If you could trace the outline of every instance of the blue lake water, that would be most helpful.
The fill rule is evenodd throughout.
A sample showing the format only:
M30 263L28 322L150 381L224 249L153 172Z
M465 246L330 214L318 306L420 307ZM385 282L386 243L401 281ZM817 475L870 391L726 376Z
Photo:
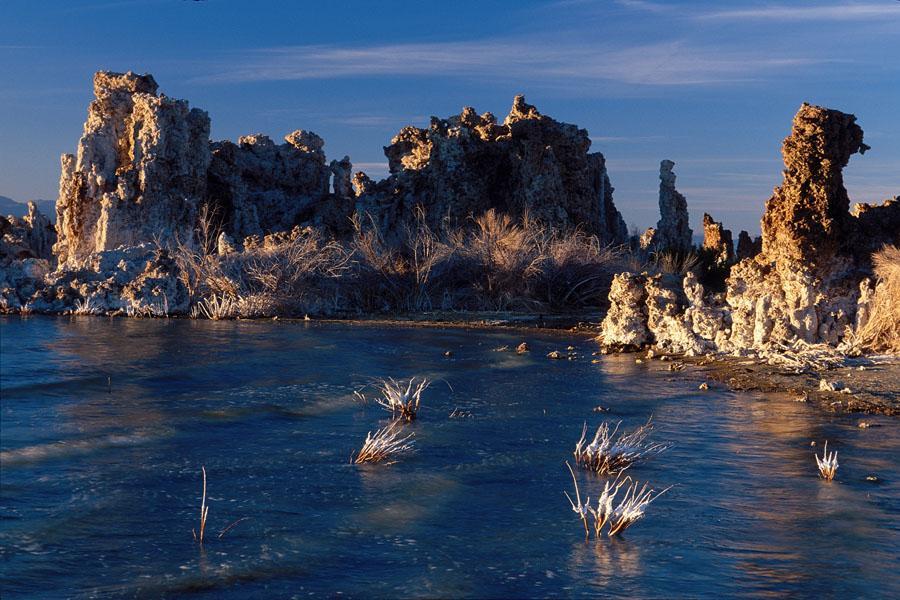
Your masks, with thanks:
M875 427L857 428L860 417L827 415L788 398L696 388L700 379L635 363L633 356L604 357L592 365L590 340L557 334L302 323L18 317L0 319L0 475L0 593L4 598L204 596L214 598L346 596L359 597L532 597L536 596L705 597L900 597L900 432L892 418L864 417ZM619 421L630 430L653 414L654 440L672 442L672 449L631 469L631 476L669 490L622 538L585 541L582 527L562 493L572 487L566 465L584 422ZM380 376L433 378L414 424L417 452L392 465L352 466L348 459L369 431L388 423L388 413L354 399L352 392ZM826 441L839 452L840 470L831 484L818 479L813 454ZM199 516L202 464L207 468L210 505L206 544L198 546L191 537ZM577 361L548 361L545 353L573 344L583 356ZM527 356L493 350L524 340L533 348ZM600 479L581 473L582 491L595 496ZM448 418L454 407L472 413L472 418ZM217 532L242 517L247 517L219 540Z

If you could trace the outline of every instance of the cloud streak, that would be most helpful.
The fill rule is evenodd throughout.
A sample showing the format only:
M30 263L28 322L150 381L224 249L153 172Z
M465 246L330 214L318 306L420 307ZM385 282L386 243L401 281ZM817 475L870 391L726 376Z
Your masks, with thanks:
M702 13L696 15L696 19L709 20L728 20L767 19L786 21L837 21L860 20L881 20L887 18L900 18L900 3L894 2L885 2L881 3L849 3L826 5L795 6L785 5L770 5L748 8L732 9Z
M617 83L635 86L664 86L713 85L757 80L798 67L820 64L828 60L799 55L787 55L764 49L728 49L699 46L680 41L665 42L627 47L559 42L543 43L538 40L501 39L497 40L342 47L338 46L295 46L254 50L229 62L229 66L194 80L203 83L231 83L397 76L404 77L452 77L457 78L561 81L565 80L591 84Z

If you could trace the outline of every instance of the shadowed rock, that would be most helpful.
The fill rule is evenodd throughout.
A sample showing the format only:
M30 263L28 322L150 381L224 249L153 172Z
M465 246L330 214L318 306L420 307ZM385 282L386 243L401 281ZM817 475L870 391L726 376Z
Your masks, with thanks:
M518 95L508 115L500 125L491 113L478 114L470 107L447 119L432 118L429 128L404 127L385 149L391 175L376 184L360 173L353 181L357 194L357 214L370 217L388 239L399 237L421 209L426 223L435 230L465 224L469 218L493 209L519 219L526 215L554 227L565 228L579 227L609 243L621 243L627 240L627 228L615 206L603 154L588 152L590 141L586 130L548 118Z
M736 259L741 260L754 257L762 251L762 240L759 236L753 240L747 231L743 230L739 233Z
M660 174L659 199L660 217L652 243L659 250L664 251L668 250L684 252L690 251L693 245L692 238L693 233L689 226L689 218L686 198L675 189L676 176L673 170L675 163L670 160L662 160L660 166Z

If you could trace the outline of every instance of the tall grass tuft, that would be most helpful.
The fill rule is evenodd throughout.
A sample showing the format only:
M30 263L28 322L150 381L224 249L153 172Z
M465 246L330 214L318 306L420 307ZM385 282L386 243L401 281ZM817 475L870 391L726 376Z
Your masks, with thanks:
M859 347L874 352L887 352L900 355L900 247L887 245L871 256L877 280L874 296L871 303L869 316L856 333L856 342Z
M207 494L207 478L205 468L205 466L201 466L203 479L199 529L199 535L196 530L192 530L193 537L199 544L203 544L207 519L208 515L209 507L206 502Z

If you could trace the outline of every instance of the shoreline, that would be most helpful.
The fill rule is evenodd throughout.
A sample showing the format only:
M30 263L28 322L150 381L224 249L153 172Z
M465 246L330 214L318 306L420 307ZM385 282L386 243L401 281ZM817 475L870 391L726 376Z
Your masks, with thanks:
M794 370L771 364L759 358L718 355L687 356L675 353L660 353L653 348L613 351L605 348L596 340L600 327L599 313L593 312L560 314L556 315L525 313L483 311L479 312L440 312L387 316L355 316L351 318L313 318L281 317L228 319L238 321L281 322L319 324L338 324L359 327L391 327L479 330L496 330L526 334L536 332L560 337L574 336L597 344L597 357L577 355L568 360L600 360L609 355L632 355L650 368L668 370L680 376L682 381L702 381L709 385L723 385L732 391L754 391L769 394L787 394L799 402L809 402L825 413L900 416L900 393L893 384L900 379L900 357L889 355L872 355L848 359L848 364L824 370ZM7 315L0 315L0 323L6 317L98 317L102 315ZM837 386L836 390L821 389L822 380ZM189 319L189 317L163 317L163 319Z

